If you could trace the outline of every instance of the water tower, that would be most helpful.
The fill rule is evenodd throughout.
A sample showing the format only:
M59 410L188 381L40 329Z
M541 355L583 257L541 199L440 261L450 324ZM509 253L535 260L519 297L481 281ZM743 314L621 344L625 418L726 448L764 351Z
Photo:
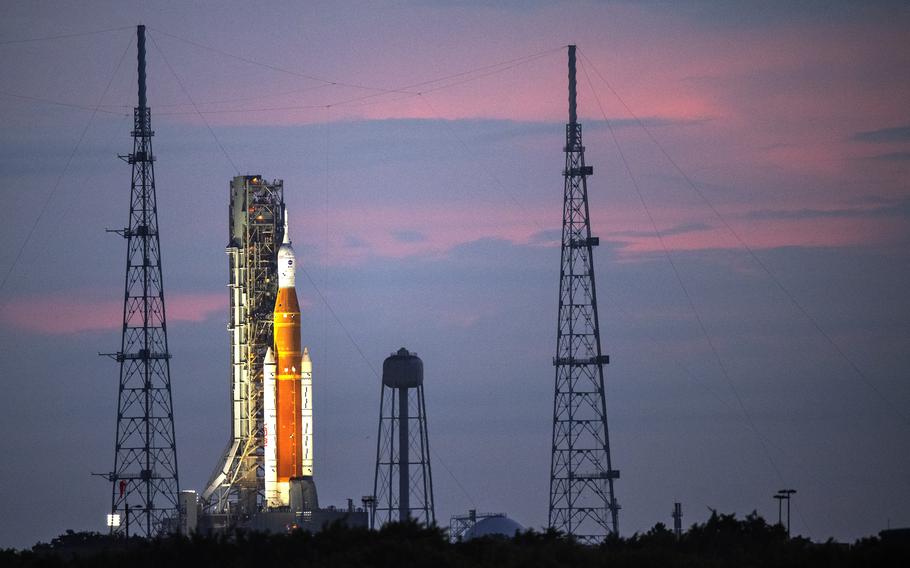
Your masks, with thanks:
M402 348L384 360L383 365L377 455L374 483L375 504L372 513L371 526L380 526L386 523L412 519L427 525L435 524L435 516L429 446L427 433L426 410L423 386L423 363L417 355Z

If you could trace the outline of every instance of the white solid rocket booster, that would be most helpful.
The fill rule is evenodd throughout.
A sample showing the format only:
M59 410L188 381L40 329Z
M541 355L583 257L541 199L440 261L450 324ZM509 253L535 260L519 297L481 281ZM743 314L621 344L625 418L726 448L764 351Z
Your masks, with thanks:
M313 394L312 384L313 380L312 365L307 347L304 347L301 362L301 415L302 449L301 472L302 476L313 476L314 467L313 460Z
M270 508L282 506L277 476L277 440L276 389L275 378L277 366L273 351L270 347L265 354L263 369L263 409L264 431L264 477L266 506Z

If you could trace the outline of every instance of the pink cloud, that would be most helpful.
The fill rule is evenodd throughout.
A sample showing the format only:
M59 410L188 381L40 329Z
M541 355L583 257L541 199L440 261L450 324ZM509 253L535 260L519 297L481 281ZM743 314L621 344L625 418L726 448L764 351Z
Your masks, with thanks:
M558 46L570 38L581 46L579 93L582 122L602 118L589 77L608 117L628 118L627 111L599 77L606 77L638 116L676 121L708 118L707 122L653 130L672 156L698 182L705 180L731 189L714 200L750 246L757 248L784 246L853 246L890 242L906 230L906 223L896 219L840 218L748 220L749 210L839 207L869 195L907 192L899 171L886 183L872 183L856 163L870 151L850 138L857 131L903 123L910 77L894 70L906 67L905 32L898 23L796 21L774 26L701 28L668 11L633 5L587 7L587 18L571 30L561 27L563 7L545 7L521 12L489 8L471 31L459 30L457 49L447 42L450 12L429 7L419 15L423 26L396 33L396 41L375 57L346 56L319 72L336 80L395 88ZM565 51L561 50L526 64L442 90L418 87L425 94L381 93L337 85L302 92L297 84L282 84L279 95L260 101L202 105L206 109L273 108L269 111L207 115L213 124L282 126L326 121L441 118L453 120L488 118L541 122L566 120ZM552 203L482 209L439 201L423 206L366 202L343 211L326 246L333 262L355 263L372 256L393 258L444 254L456 246L482 238L500 238L524 245L540 230L559 229ZM593 211L599 235L643 229L643 214L634 202ZM726 231L715 227L667 237L666 245L675 251L737 247L739 243ZM690 223L718 224L708 208L665 203L651 208L663 228ZM620 132L634 165L645 151L666 169L668 165L639 130ZM255 81L225 85L197 83L212 92L195 94L200 101L252 94ZM660 250L655 237L618 237L628 254ZM613 148L606 130L586 133L589 148ZM649 164L635 173L677 176L670 168L659 172ZM426 238L406 241L393 236L403 230L418 232ZM352 33L352 54L372 52ZM490 50L489 30L496 28L502 48ZM440 41L421 42L409 34L430 34ZM173 119L199 121L191 112ZM272 79L296 81L277 73ZM316 66L317 60L292 63ZM350 101L327 110L324 105ZM874 164L879 175L886 166Z
M565 6L541 6L519 10L491 7L462 11L454 7L410 7L406 16L420 22L420 26L397 26L380 54L374 50L379 29L367 25L347 35L343 49L320 55L302 44L276 51L271 41L260 42L249 55L289 69L300 69L330 80L396 89L550 49L572 41L580 46L579 97L582 122L603 118L588 79L610 118L629 118L626 110L600 78L606 77L638 116L669 120L711 119L710 124L680 133L664 131L657 134L684 167L712 169L728 181L739 174L812 175L831 181L844 179L861 151L849 136L856 131L893 125L904 120L910 79L906 72L906 32L898 22L830 21L795 20L772 26L715 26L708 33L702 25L651 4L586 5L584 20L565 19ZM440 82L407 89L422 96L398 92L383 93L341 85L328 85L246 65L237 67L263 80L230 81L206 67L210 54L197 53L181 62L178 71L185 77L197 77L192 93L212 125L283 126L337 121L400 119L495 119L558 122L566 120L565 50L558 50L539 59L489 75L489 69L451 79L459 84L437 91ZM187 114L163 118L202 124L189 105L174 109ZM204 102L263 96L262 84L270 84L264 99L218 103ZM175 54L184 45L164 37L164 51ZM408 247L386 242L383 248L403 251ZM417 252L433 246L426 243L409 246ZM453 25L466 17L471 25ZM347 25L361 26L354 17ZM187 37L189 30L173 32Z
M788 203L773 211L756 211L756 205L749 203L735 203L723 206L715 205L735 232L752 249L763 249L786 247L847 247L889 245L901 242L910 227L908 220L899 215L887 216L886 210L870 206L843 205L831 200L822 207L812 207L814 200L811 196ZM740 241L706 205L666 203L649 206L663 238L663 246L672 251L692 251L714 249L742 249ZM627 205L591 209L596 232L603 238L624 244L620 254L622 258L633 259L641 253L661 252L663 248L650 223L638 206Z
M94 331L121 329L122 301L111 299L98 299L93 297L55 293L44 296L33 296L20 298L5 305L2 314L3 324L17 329L49 335L63 335ZM203 322L216 314L227 310L227 293L178 293L165 296L168 322Z
M899 219L888 220L865 218L818 218L814 219L783 219L742 222L734 223L734 230L751 249L762 249L792 246L811 247L831 247L866 246L892 242L906 232L906 222ZM683 234L663 237L663 243L670 251L689 251L713 249L737 249L742 248L737 239L725 228L714 227ZM621 238L627 245L621 253L626 256L641 253L662 251L661 242L655 237Z
M355 264L370 258L442 257L458 246L486 238L501 239L518 245L557 246L556 242L543 244L536 235L545 231L559 233L559 219L554 217L553 204L539 205L531 203L522 207L482 208L459 204L398 207L393 204L376 206L352 206L345 209L342 219L336 224L338 231L329 242L329 258L343 264ZM816 217L811 214L801 217L798 209L792 209L792 219L784 209L779 218L749 218L753 207L743 204L723 209L724 216L741 238L754 250L789 246L818 247L869 246L897 242L907 231L907 221L900 217L874 216L857 207L853 216L839 208L837 216L825 216L823 208ZM689 251L713 249L738 249L742 246L707 207L684 206L671 203L650 207L663 235L664 244L670 251ZM619 254L626 259L633 259L640 254L661 251L662 247L637 203L630 202L592 207L593 232L603 239L624 244ZM404 231L419 234L421 238L403 240L395 236ZM688 227L685 231L675 232L676 227Z

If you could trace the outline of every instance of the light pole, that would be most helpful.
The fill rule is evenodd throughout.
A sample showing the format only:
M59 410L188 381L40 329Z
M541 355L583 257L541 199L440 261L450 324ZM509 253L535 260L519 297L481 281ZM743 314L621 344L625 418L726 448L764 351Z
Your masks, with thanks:
M368 495L362 497L362 501L364 508L364 510L369 517L368 518L369 522L368 523L370 530L374 530L374 519L375 511L376 499L375 495Z
M777 524L782 526L782 501L786 498L782 494L778 493L772 497L778 502L778 522Z
M791 496L798 492L794 489L780 489L775 496L779 503L779 518L780 516L780 508L781 500L787 500L787 533L789 539L791 532L790 525L791 525L790 518L790 504Z

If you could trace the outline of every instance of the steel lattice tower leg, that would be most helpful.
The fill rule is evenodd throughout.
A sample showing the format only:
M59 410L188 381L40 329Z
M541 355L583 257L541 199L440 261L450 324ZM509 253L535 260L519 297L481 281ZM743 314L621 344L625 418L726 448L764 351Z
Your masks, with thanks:
M119 394L114 469L109 478L113 483L111 513L121 515L120 527L111 529L128 534L148 537L175 531L179 489L167 336L156 201L150 110L146 105L145 82L145 27L140 25L138 29L138 83L139 105L134 109L133 152L124 158L132 167L129 227L116 231L127 239L127 255L121 350L114 356L120 364Z
M587 543L601 542L608 534L618 532L618 505L614 497L614 480L620 476L611 463L606 410L603 366L609 362L609 357L602 354L599 327L592 251L600 239L591 236L586 178L593 173L593 167L585 164L581 125L576 120L575 46L569 46L569 122L566 127L566 154L557 346L557 353L554 359L555 379L549 509L549 527L565 532Z

